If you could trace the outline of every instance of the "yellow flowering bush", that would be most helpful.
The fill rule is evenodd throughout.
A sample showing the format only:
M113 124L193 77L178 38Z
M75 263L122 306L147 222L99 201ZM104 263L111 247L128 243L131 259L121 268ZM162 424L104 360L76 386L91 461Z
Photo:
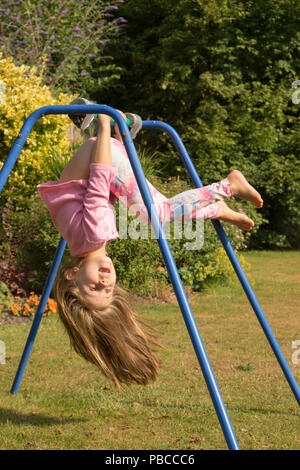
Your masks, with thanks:
M195 263L194 270L194 275L195 281L199 284L208 278L219 278L236 279L235 273L231 263L224 249L222 248L218 248L210 254L209 259L204 262L199 260ZM250 269L250 265L245 259L242 255L237 255L244 272Z
M11 57L3 58L0 52L0 82L5 91L5 96L0 107L0 161L4 162L26 118L34 111L43 106L68 104L74 99L75 95L60 94L56 96L50 88L42 84L42 76L37 74L36 67L30 68L24 65L16 66ZM48 115L39 119L33 127L4 188L2 192L4 198L11 194L11 188L14 188L14 198L18 198L18 204L24 205L26 197L36 192L36 185L50 178L50 173L46 161L54 150L64 157L69 151L70 146L67 136L67 130L71 127L71 123L67 115Z

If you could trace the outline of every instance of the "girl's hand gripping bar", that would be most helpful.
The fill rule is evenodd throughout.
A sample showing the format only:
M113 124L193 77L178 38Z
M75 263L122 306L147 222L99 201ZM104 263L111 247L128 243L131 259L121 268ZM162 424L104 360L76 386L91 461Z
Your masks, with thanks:
M98 114L92 115L94 114L89 114L85 115L83 114L75 115L73 114L68 116L78 128L82 131L88 131L95 127L95 118L97 118ZM133 139L135 138L138 133L142 128L142 121L141 117L135 114L129 113L125 113L127 120L126 119L127 126L130 126L130 132ZM97 104L84 98L79 97L74 100L70 103L71 105L80 104ZM111 123L114 124L115 120L111 118Z
M130 126L130 120L127 116L127 118L126 122L127 126ZM115 121L112 117L111 119L111 124L114 124L115 122ZM94 118L98 118L98 114L96 114L95 113Z

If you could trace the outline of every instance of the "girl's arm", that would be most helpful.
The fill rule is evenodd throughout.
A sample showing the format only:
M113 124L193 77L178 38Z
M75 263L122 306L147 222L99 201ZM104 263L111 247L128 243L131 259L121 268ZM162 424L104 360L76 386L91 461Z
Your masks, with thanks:
M108 116L100 115L98 119L99 128L98 131L98 136L96 141L92 138L83 143L79 149L75 153L62 172L59 182L62 183L73 180L89 179L90 169L90 163L102 163L111 165L110 133L110 119Z
M115 138L121 142L123 145L123 140L120 133L117 123L115 123ZM117 110L121 115L126 122L126 116L122 111L118 110Z
M111 166L112 165L111 146L110 140L111 136L110 120L110 116L104 115L98 115L98 134L96 142L94 147L92 153L90 160L90 163L94 163L103 164Z

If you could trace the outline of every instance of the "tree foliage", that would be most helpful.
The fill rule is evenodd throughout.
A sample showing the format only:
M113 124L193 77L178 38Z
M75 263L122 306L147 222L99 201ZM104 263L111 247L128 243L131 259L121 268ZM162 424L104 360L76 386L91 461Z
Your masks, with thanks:
M109 0L97 0L92 2L85 0L35 0L11 1L3 0L0 12L0 49L6 57L13 57L16 64L21 65L36 66L39 74L43 71L43 83L56 89L69 93L81 92L85 87L101 89L114 80L119 77L117 68L112 61L113 57L106 55L104 50L107 43L111 38L118 36L127 20L118 16L118 5L110 5Z
M300 76L300 20L300 3L295 0L247 0L242 2L237 0L158 0L139 2L128 0L122 7L121 12L128 20L127 33L110 45L108 49L115 58L117 65L123 68L120 81L106 93L96 96L99 101L142 115L144 119L150 118L161 119L174 126L183 139L205 185L219 179L231 169L239 167L264 196L263 216L267 221L253 239L254 246L269 247L300 246L300 211L299 206L300 178L299 146L300 142L299 105L292 101L293 92L292 85ZM166 168L166 174L184 173L179 157L166 137L157 133L141 134L149 144L171 155Z

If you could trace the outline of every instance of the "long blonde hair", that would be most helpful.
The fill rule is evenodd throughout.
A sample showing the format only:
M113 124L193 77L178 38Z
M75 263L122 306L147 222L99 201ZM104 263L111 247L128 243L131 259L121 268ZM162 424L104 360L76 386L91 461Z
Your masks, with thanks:
M146 322L139 317L130 306L126 291L116 285L114 289L112 301L107 307L100 309L92 309L86 306L75 283L66 279L66 272L71 268L76 266L80 267L85 259L73 259L69 262L62 264L57 275L53 288L54 296L56 300L60 317L67 331L74 350L85 359L97 366L104 375L120 389L122 384L128 384L132 383L145 385L156 379L159 365L158 360L154 351L154 347L159 345L156 339L155 330Z

